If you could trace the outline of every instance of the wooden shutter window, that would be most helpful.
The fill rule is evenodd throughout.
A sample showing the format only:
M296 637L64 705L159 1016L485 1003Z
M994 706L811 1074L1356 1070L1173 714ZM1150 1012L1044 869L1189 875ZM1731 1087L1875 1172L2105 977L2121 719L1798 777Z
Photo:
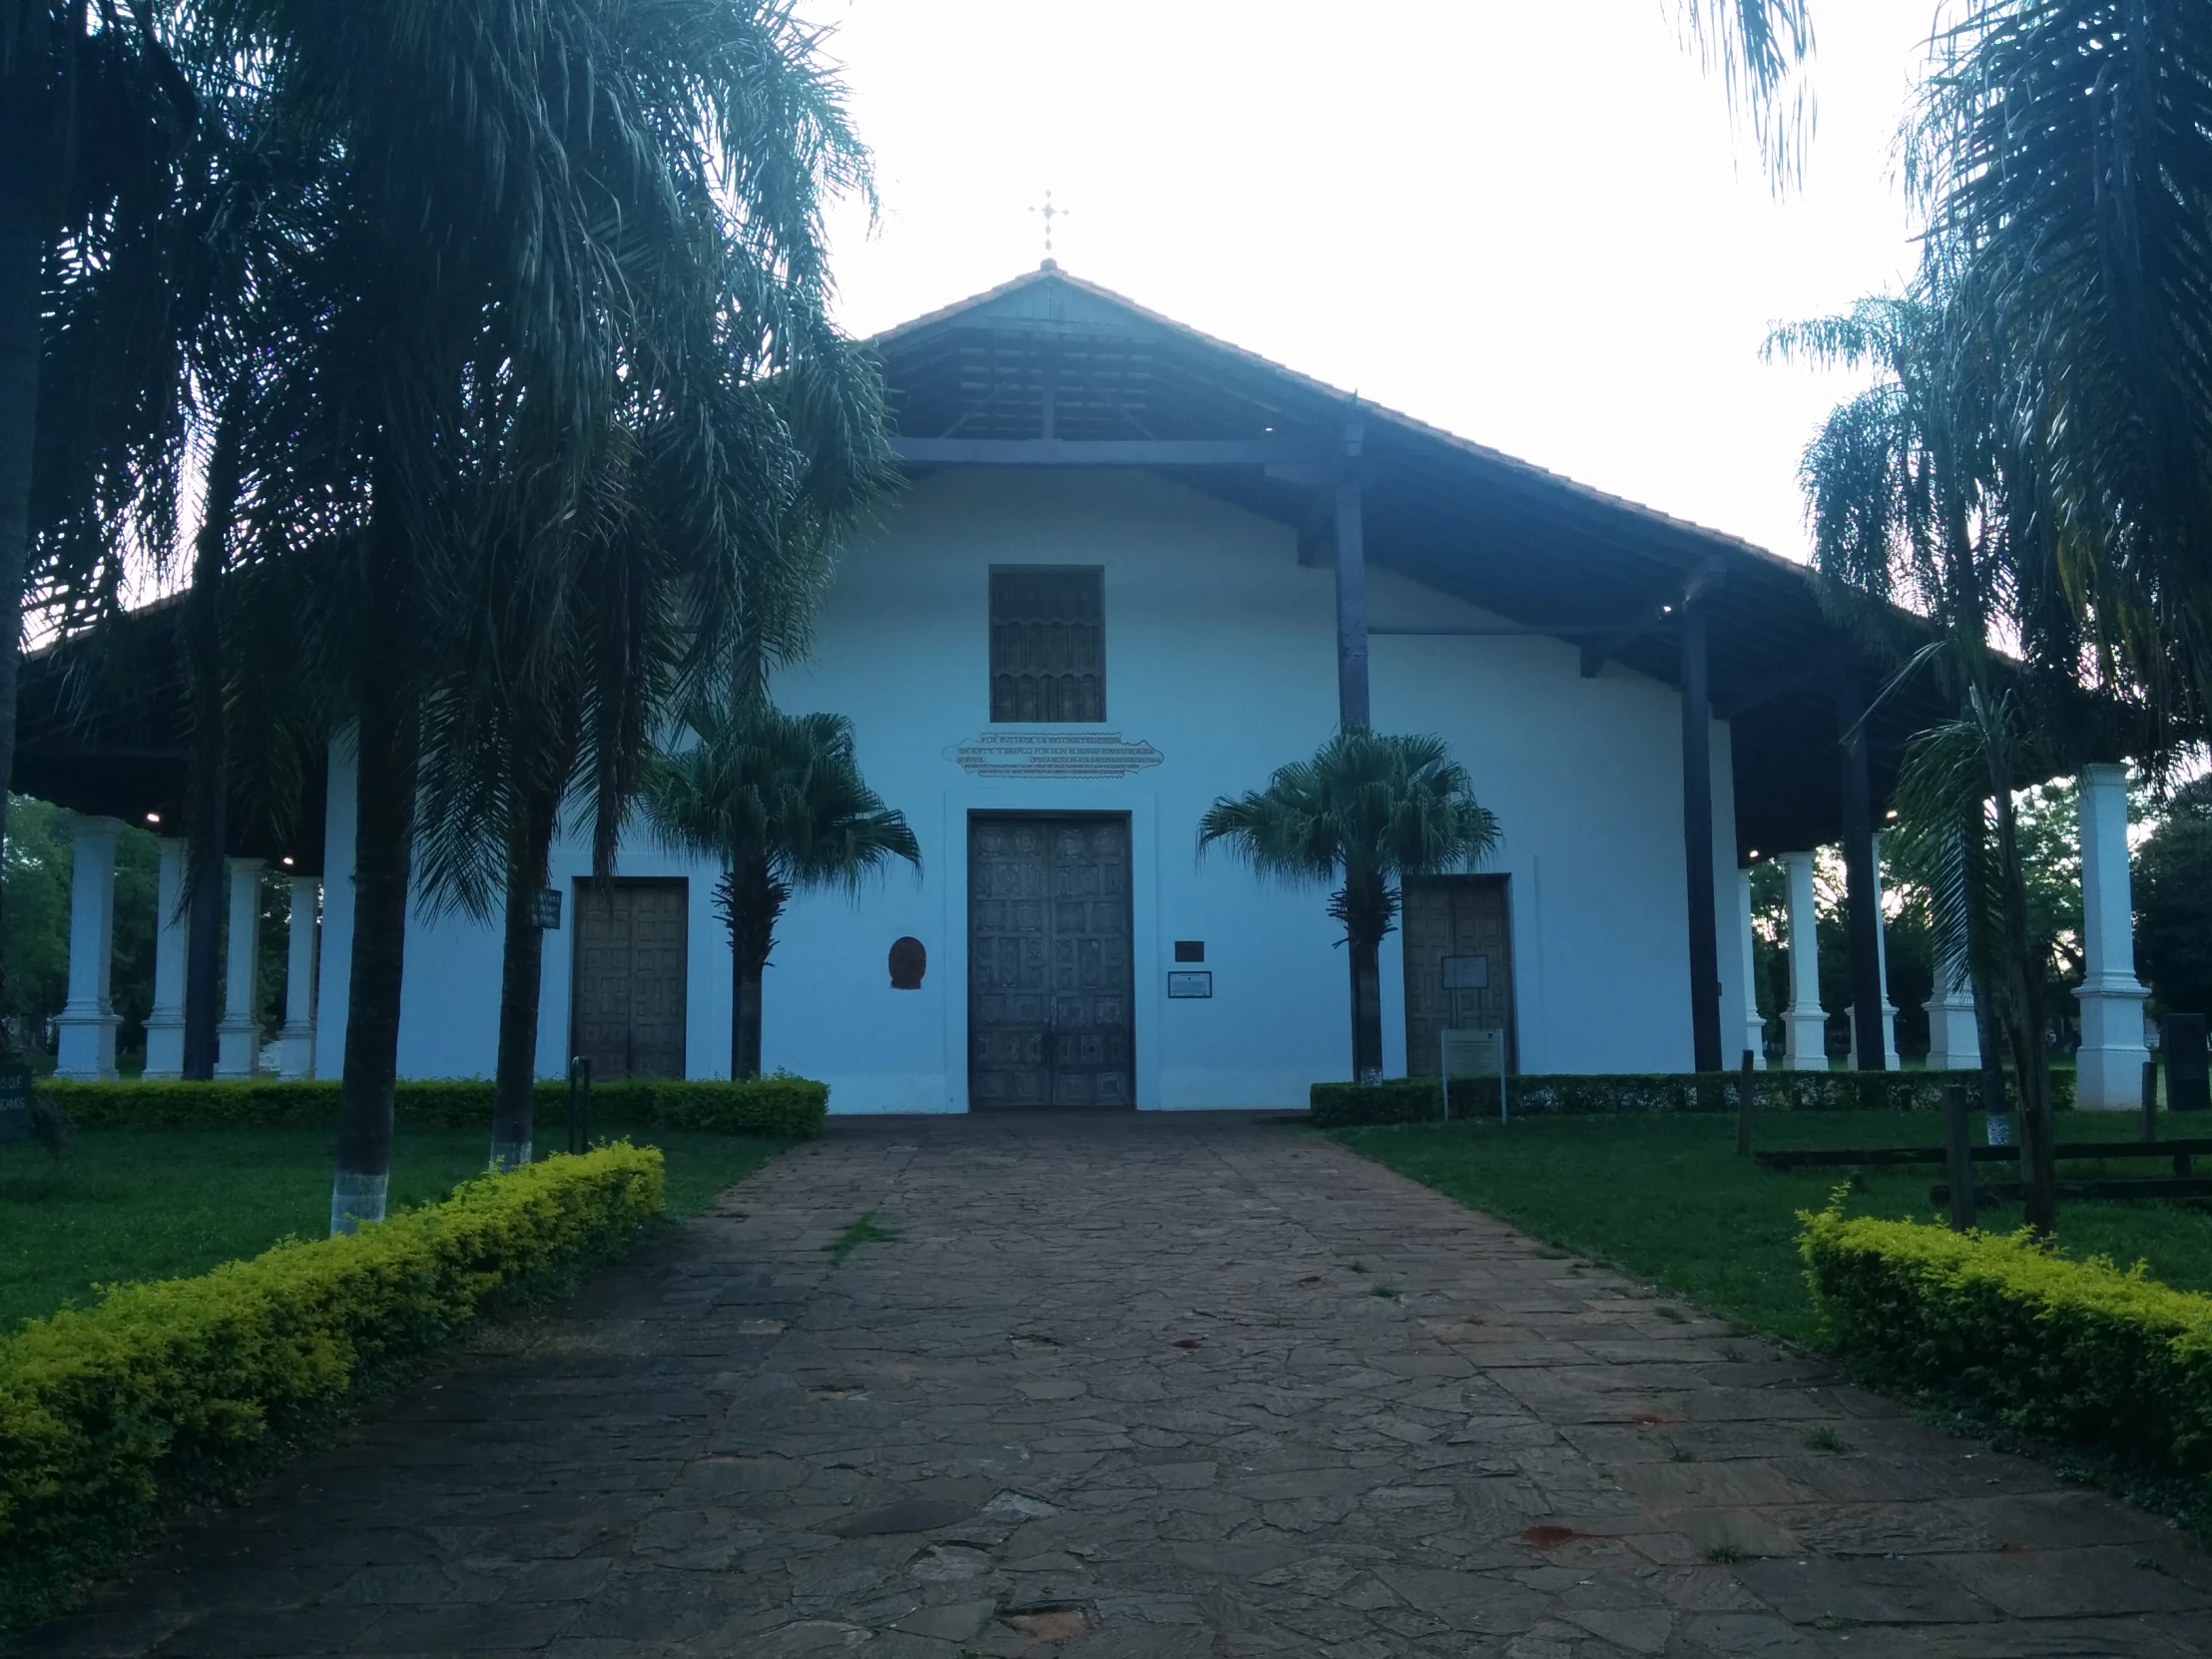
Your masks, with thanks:
M990 634L991 720L992 724L1104 722L1105 717L1102 569L1095 567L995 568L990 574Z

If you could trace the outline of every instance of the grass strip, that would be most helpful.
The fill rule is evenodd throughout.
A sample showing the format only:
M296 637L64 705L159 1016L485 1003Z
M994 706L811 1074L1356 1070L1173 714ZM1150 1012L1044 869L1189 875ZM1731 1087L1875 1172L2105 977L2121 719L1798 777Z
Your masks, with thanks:
M1799 1213L1824 1209L1834 1188L1846 1186L1845 1214L1928 1220L1936 1216L1927 1196L1941 1170L1848 1169L1773 1172L1735 1155L1733 1118L1683 1115L1466 1122L1339 1130L1335 1137L1354 1150L1556 1247L1613 1265L1750 1328L1810 1345L1819 1335L1798 1252ZM2124 1265L2147 1261L2151 1277L2179 1289L2212 1293L2212 1208L2186 1203L2083 1201L2062 1206L2057 1247L2077 1259L2103 1254ZM1757 1149L1940 1145L1941 1122L1926 1114L1792 1113L1760 1117L1754 1137ZM2113 1141L2112 1158L2068 1162L2062 1174L2161 1174L2162 1165L2126 1156L2140 1121L2126 1115L2066 1114L2062 1139ZM1981 1212L1983 1227L2003 1231L2017 1225L2017 1212L1990 1206Z
M325 1231L333 1144L326 1128L212 1130L82 1130L59 1164L33 1145L0 1147L0 1336L69 1305L90 1305L99 1285L193 1276L260 1253L285 1238L317 1238ZM662 1149L666 1164L666 1214L676 1220L705 1210L716 1194L748 1176L795 1142L770 1136L664 1129L637 1129L603 1121L595 1132ZM402 1129L395 1144L390 1200L394 1212L444 1200L461 1183L483 1172L488 1150L485 1129Z

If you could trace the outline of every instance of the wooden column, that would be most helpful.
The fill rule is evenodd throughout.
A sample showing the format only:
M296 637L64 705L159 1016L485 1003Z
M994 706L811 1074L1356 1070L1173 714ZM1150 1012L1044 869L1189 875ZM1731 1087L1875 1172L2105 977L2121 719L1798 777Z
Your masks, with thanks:
M1865 734L1861 726L1865 710L1864 694L1856 676L1847 674L1838 681L1837 720L1842 752L1843 848L1847 878L1847 915L1851 965L1853 1049L1858 1070L1886 1070L1883 1016L1886 1000L1881 971L1881 915L1875 860L1873 810Z
M1694 1062L1697 1072L1723 1071L1714 860L1707 632L1703 601L1693 600L1681 607L1680 639L1685 850L1689 921L1689 961Z
M1335 517L1338 674L1340 693L1340 723L1345 729L1370 725L1370 692L1368 618L1362 501L1359 461L1363 442L1362 428L1356 423L1346 427L1344 469L1336 489Z

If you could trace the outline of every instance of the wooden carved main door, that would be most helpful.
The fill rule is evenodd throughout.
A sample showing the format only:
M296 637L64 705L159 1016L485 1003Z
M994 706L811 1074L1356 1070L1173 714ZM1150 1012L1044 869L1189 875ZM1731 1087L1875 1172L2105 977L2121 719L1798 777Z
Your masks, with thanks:
M1497 1029L1505 1032L1509 1066L1515 1064L1512 957L1505 876L1448 876L1406 879L1403 887L1402 922L1408 1074L1435 1077L1440 1067L1440 1032L1445 1029Z
M572 1053L590 1059L595 1079L685 1076L689 883L679 880L578 881L576 889Z
M969 1099L971 1107L1128 1107L1134 1103L1129 822L1122 817L975 818L970 823L970 1003Z

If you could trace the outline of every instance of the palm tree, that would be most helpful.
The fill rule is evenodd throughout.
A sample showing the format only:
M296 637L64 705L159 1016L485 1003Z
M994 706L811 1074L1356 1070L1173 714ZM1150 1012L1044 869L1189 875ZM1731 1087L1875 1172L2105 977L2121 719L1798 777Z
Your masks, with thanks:
M1800 179L1813 128L1814 106L1801 74L1816 49L1809 0L1673 0L1674 8L1707 67L1720 75L1732 106L1749 120L1762 157L1777 184Z
M2046 1039L2045 952L2031 931L2014 794L2064 768L2068 726L2062 706L2081 675L2080 644L2033 535L2021 530L2019 501L2033 490L2035 468L2004 423L1995 354L1961 314L1954 275L1932 260L1911 295L1864 299L1848 314L1775 330L1768 354L1875 372L1875 384L1834 411L1807 449L1802 470L1824 600L1867 643L1898 666L1898 682L1924 672L1943 684L1954 716L1912 740L1896 791L1898 855L1928 878L1936 936L1955 940L1982 1006L1996 1009L2020 1089L2025 1220L2041 1232L2055 1227L2054 1125ZM2027 648L2024 661L1998 655L2000 633ZM1997 1081L1994 1044L1982 1055L1985 1078Z
M526 421L504 408L482 429L480 494L446 602L425 704L422 883L431 893L485 917L504 904L505 936L493 1134L493 1166L528 1160L543 940L531 917L565 801L589 816L596 877L612 873L620 826L638 796L654 736L680 708L720 699L804 651L832 540L851 515L892 480L877 369L830 321L823 207L838 192L869 193L866 160L842 119L836 84L815 56L815 37L774 8L765 15L754 73L760 85L733 146L745 159L741 213L725 228L711 192L715 160L677 145L677 182L696 192L719 254L699 294L683 291L644 318L643 338L624 346L622 396L576 512L552 534L515 535L536 463ZM665 49L658 12L624 11L651 26L643 46Z
M2212 291L2212 17L2203 6L2123 0L1969 0L1935 41L1935 60L1909 133L1908 172L1936 245L1959 274L1960 322L1991 344L2002 420L2039 464L2016 512L2059 563L2071 609L2110 659L2161 700L2203 711L2212 688L2212 341L2203 325Z
M95 584L103 559L98 541L67 537L33 548L32 520L34 456L38 447L43 318L64 266L112 243L147 233L171 202L170 169L194 120L195 94L166 40L167 6L131 0L93 10L85 0L0 0L0 783L13 774L22 614L27 585L71 590ZM6 838L5 791L0 789L0 842ZM70 562L90 551L92 569Z
M610 464L571 540L565 601L519 589L523 561L507 535L489 536L475 577L478 602L451 608L459 625L439 647L444 668L427 703L423 887L487 919L503 903L505 928L493 1139L493 1167L528 1161L543 947L531 908L547 878L552 838L566 799L591 819L595 876L612 873L619 829L643 786L653 733L669 726L672 712L801 655L833 533L888 474L878 377L823 320L828 360L795 359L771 378L754 378L766 350L727 350L701 416L716 441L690 442L691 419L636 406L618 464Z
M1200 822L1199 848L1225 841L1257 873L1297 882L1341 882L1329 900L1329 914L1344 926L1350 961L1354 1076L1363 1079L1380 1076L1382 1064L1379 949L1398 913L1402 878L1460 868L1494 848L1499 832L1495 817L1474 800L1468 778L1437 737L1380 735L1364 728L1346 728L1330 739L1311 760L1277 769L1263 791L1216 800Z
M389 1161L407 905L416 856L425 714L434 713L450 604L489 602L472 584L487 537L508 542L509 592L543 631L569 616L575 544L609 468L622 465L625 399L656 396L712 347L717 320L733 290L776 327L779 292L823 286L815 201L858 179L860 162L815 32L775 0L391 0L337 8L306 0L209 0L203 9L218 47L242 53L259 42L276 118L341 158L318 228L292 261L301 288L325 298L311 330L272 371L254 529L265 558L304 570L303 636L320 681L342 688L357 759L356 906L332 1228L380 1215ZM638 732L639 699L616 663L610 717ZM500 664L518 689L543 683L528 651Z
M696 745L657 761L643 797L648 821L664 846L720 861L716 900L730 930L733 959L732 1077L759 1076L762 1045L762 983L783 909L796 892L834 887L856 896L863 879L897 857L920 869L920 848L902 814L885 806L859 775L850 721L833 714L786 715L762 697L751 697L724 713L695 718Z

